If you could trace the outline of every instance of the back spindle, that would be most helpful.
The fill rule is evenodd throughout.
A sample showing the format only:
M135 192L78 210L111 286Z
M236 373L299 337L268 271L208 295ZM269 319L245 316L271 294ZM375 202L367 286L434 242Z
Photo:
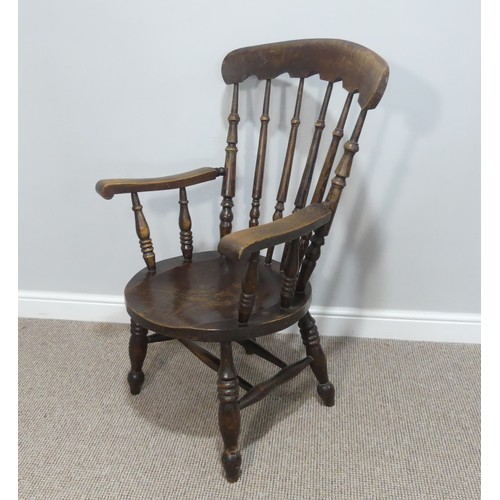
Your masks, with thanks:
M293 212L302 209L306 205L319 149L322 133L325 127L325 120L330 100L333 87L333 82L329 82L325 94L319 115L315 125L313 137L297 194L295 201L295 207ZM299 259L302 260L309 239L308 234L300 238L299 253ZM285 245L281 265L281 269L283 270L288 257L289 245Z
M359 138L366 115L367 110L362 110L359 115L351 137L344 145L344 153L335 171L336 175L332 181L332 185L327 197L332 213L329 223L317 229L311 239L311 243L306 250L297 282L296 292L303 293L319 258L321 253L321 249L328 234L339 202L342 191L346 184L346 178L349 177L354 156L359 149L358 142Z
M268 124L270 120L269 115L270 92L271 88L271 81L269 78L266 82L265 92L262 115L260 119L261 124L258 148L253 185L252 200L252 205L249 216L250 216L249 227L253 227L259 225L260 209L260 201L262 194L263 179L265 164L266 150L267 142Z
M296 198L294 211L304 208L306 204L309 191L313 175L323 129L325 128L325 120L333 86L333 82L329 82L326 90L325 95L318 119L315 124L315 128L312 140L301 181Z
M344 144L344 153L335 171L335 176L332 181L330 190L326 200L329 204L332 211L332 215L329 227L331 224L339 202L342 191L346 184L346 180L350 175L353 159L355 155L359 150L358 140L367 114L367 109L362 109L360 112L350 139Z
M275 211L273 215L273 221L282 218L288 191L295 149L297 138L298 128L300 124L300 114L303 92L304 78L301 78L299 82L294 112L291 122L291 126L288 144L284 162L280 184L276 200ZM274 250L274 247L270 247L267 252L265 263L268 265L271 263Z
M350 92L347 97L336 127L332 133L332 138L316 187L315 191L312 198L312 203L318 203L322 202L324 194L335 158L340 141L344 134L344 129L346 121L352 101L354 93Z
M233 85L233 93L231 111L228 117L229 126L228 130L225 163L225 173L221 192L222 198L221 204L222 208L220 215L220 238L232 232L232 223L233 217L232 208L234 204L232 200L235 194L236 159L238 138L237 133L237 127L240 120L238 113L238 83Z

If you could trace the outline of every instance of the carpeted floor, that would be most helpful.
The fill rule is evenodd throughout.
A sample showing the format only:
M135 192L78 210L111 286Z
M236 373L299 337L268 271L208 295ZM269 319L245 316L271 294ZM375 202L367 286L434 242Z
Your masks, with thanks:
M328 408L319 404L312 372L308 369L257 404L242 410L242 477L235 485L225 482L219 460L222 445L217 422L216 375L177 342L152 343L145 362L146 382L140 395L131 396L126 385L128 325L48 320L21 319L19 339L19 499L108 499L245 499L429 499L472 500L480 498L480 345L470 345L323 337L323 344L337 393L336 407ZM255 383L271 376L277 368L255 356L247 356L236 346L236 362L241 376ZM263 339L261 343L289 362L304 357L300 337L293 335L277 335Z

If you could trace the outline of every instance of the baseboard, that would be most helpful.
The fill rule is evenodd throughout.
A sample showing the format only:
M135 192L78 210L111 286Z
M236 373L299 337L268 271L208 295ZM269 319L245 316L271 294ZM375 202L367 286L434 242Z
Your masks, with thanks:
M334 308L313 306L310 311L316 320L320 333L324 335L426 341L471 343L480 343L480 314L474 314L420 311L370 310L350 308ZM123 323L128 323L129 319L124 306L123 296L23 291L19 291L19 317Z

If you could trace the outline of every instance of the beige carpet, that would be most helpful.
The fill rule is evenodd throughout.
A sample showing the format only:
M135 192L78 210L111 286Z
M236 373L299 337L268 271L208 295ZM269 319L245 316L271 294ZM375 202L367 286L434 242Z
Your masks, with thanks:
M216 375L177 342L151 344L145 364L146 381L140 396L130 396L126 386L128 325L20 319L19 352L19 499L245 499L480 499L480 346L470 345L324 337L323 343L338 396L335 408L320 406L311 370L307 370L257 404L242 411L242 477L236 485L225 482L219 462L221 446L217 423ZM241 376L254 383L272 375L276 368L255 356L247 356L237 345L236 358ZM277 335L264 339L262 343L289 362L304 356L298 335Z

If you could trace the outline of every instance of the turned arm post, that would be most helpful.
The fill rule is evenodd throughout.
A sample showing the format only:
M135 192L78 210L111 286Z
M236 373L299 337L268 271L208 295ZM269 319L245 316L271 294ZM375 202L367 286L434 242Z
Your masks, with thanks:
M150 238L150 233L148 224L143 213L138 194L134 192L131 193L132 205L132 210L134 211L136 230L144 260L149 271L156 271L155 253L154 255L152 240Z
M301 238L297 238L290 242L288 246L283 264L280 304L282 308L289 308L295 291L296 280L299 267L299 255L301 243Z
M328 225L324 225L316 230L310 240L310 244L307 248L302 263L299 276L297 281L296 292L299 293L303 293L316 265L321 253L321 248L324 244L329 228Z
M180 236L181 250L183 255L184 261L191 261L193 252L193 238L191 229L192 223L188 207L188 201L185 187L179 189L179 203L180 207L179 214L179 222Z
M255 295L258 283L258 268L260 257L259 252L253 252L250 256L248 263L247 269L242 281L242 289L240 297L238 316L238 320L240 324L244 324L248 323L253 307L255 300Z

